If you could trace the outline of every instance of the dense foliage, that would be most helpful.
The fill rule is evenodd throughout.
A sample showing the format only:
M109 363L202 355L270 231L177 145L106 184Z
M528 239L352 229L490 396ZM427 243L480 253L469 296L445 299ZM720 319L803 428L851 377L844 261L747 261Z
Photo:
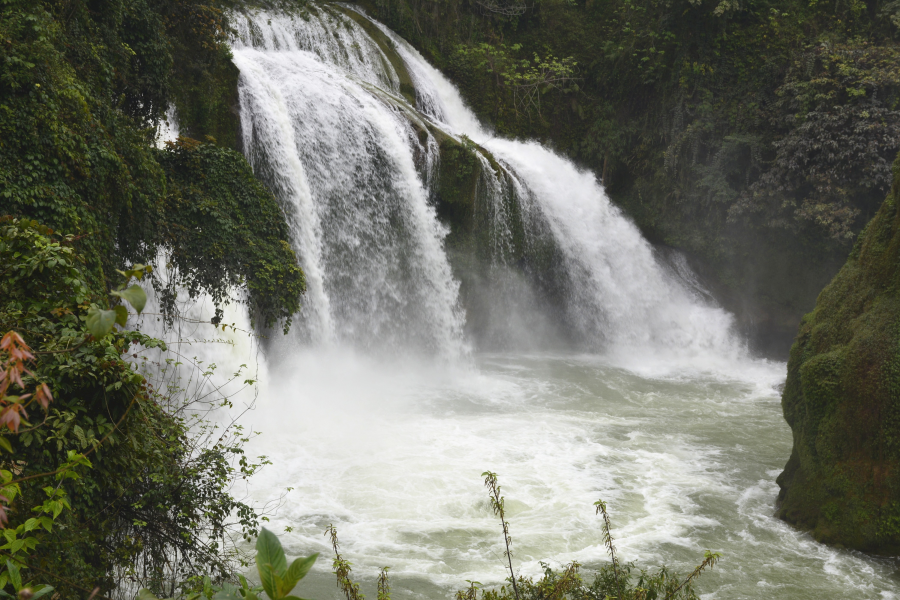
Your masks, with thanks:
M254 177L246 160L235 151L182 138L159 155L159 161L166 172L169 192L160 206L160 242L169 250L167 261L177 274L168 281L161 295L164 311L173 316L175 291L179 285L193 297L206 290L217 305L226 300L231 289L244 285L248 293L250 318L261 326L270 327L278 320L283 321L285 333L290 325L291 316L300 309L300 297L305 289L305 280L293 251L288 243L289 231L275 198Z
M94 465L79 478L62 482L72 506L51 531L46 531L27 562L30 567L50 576L57 590L92 589L96 584L106 591L134 577L156 587L176 573L228 571L227 559L221 552L223 539L233 525L247 533L256 529L256 516L250 507L234 499L228 490L235 473L231 458L241 450L239 440L224 435L214 445L197 444L195 419L179 405L181 390L157 389L126 359L133 353L164 344L141 333L121 330L97 340L87 332L86 319L91 303L105 301L91 292L84 275L84 260L73 248L73 236L58 238L34 222L6 219L0 226L0 329L18 331L37 355L30 379L47 385L55 397L41 422L34 410L31 424L14 435L7 431L13 462L21 492L9 516L13 525L30 517L26 507L40 504L47 481L41 474L52 474L71 459L72 452L88 455ZM248 476L255 467L244 460L236 470Z
M170 103L183 108L183 128L193 134L222 133L236 144L237 131L222 124L229 113L220 106L232 88L215 83L233 69L226 41L227 23L221 9L203 3L177 0L33 2L5 0L0 9L0 181L0 214L19 214L79 237L78 245L88 259L89 284L110 286L114 269L130 262L151 262L162 248L175 250L180 283L187 283L191 294L206 290L220 303L237 282L247 281L251 311L266 326L295 313L305 281L286 242L287 228L274 198L254 181L241 155L183 144L161 153L154 146L155 129ZM231 254L193 246L172 246L186 243L185 231L197 231L196 213L177 208L190 201L202 201L201 214L218 216L217 243ZM246 277L251 270L260 274L252 281Z
M900 549L900 395L900 353L897 340L900 335L900 158L894 165L895 181L892 191L858 240L846 265L819 297L815 310L804 318L788 366L788 377L783 397L784 414L794 433L794 447L789 461L778 481L781 487L779 516L813 531L817 539L867 551L894 554Z
M140 352L165 347L144 334L117 329L106 335L89 326L89 314L124 316L125 307L115 295L127 297L121 270L166 256L168 269L154 270L151 283L160 293L162 308L171 322L177 285L193 296L208 292L218 305L235 298L246 301L256 326L289 325L304 289L304 277L289 246L286 219L272 195L255 180L243 156L225 147L238 145L237 119L232 110L236 73L230 59L226 10L235 3L194 0L1 0L0 17L0 336L14 330L35 358L25 385L45 384L55 401L28 408L25 427L2 436L13 452L0 456L0 469L11 501L5 553L26 552L27 569L19 575L53 584L61 597L77 597L99 585L100 593L142 585L161 593L191 574L221 575L230 571L229 539L256 530L256 513L229 493L231 483L257 468L241 456L241 431L214 434L198 417L189 392L171 384L158 389L134 365ZM88 457L91 465L58 482L58 491L72 506L45 527L28 520L30 509L48 501L46 486L79 455ZM156 148L156 127L172 105L178 109L181 131L208 141L181 140L165 149ZM176 275L164 281L155 277L160 270Z
M475 111L506 135L541 138L593 170L651 240L686 250L696 267L747 326L751 322L772 336L772 349L787 348L801 314L810 309L818 292L840 267L857 234L874 212L890 186L889 166L900 145L900 72L897 68L898 3L879 0L810 1L806 0L489 0L378 0L371 9L421 50L458 84Z

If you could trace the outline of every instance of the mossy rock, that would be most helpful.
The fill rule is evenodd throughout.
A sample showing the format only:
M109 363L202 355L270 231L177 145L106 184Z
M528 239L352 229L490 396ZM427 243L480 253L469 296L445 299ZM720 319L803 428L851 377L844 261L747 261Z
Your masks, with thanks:
M412 106L416 106L416 93L410 76L403 60L394 48L394 42L371 21L352 9L337 5L331 5L358 24L378 46L393 68L398 77L400 92ZM359 4L365 8L364 4Z
M900 553L900 210L900 156L894 165L894 184L891 193L859 239L844 268L820 294L814 311L804 317L788 363L788 377L782 400L785 418L793 430L794 448L785 469L777 480L780 486L778 517L812 532L818 540L868 552L893 555Z

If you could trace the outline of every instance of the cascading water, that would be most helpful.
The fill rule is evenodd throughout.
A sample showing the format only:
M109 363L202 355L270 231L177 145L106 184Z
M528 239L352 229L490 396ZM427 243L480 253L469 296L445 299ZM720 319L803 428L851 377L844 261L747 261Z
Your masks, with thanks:
M292 487L272 527L291 526L283 538L290 553L328 552L322 533L330 522L338 526L343 551L366 588L380 566L391 565L395 597L441 597L473 580L496 584L504 578L500 532L479 483L482 470L498 471L504 486L518 570L537 574L540 560L597 565L606 557L591 505L600 496L610 504L620 557L689 570L705 548L725 552L723 567L701 581L701 589L722 598L894 597L889 564L823 547L772 518L776 476L790 452L790 434L781 416L776 386L783 381L785 365L750 359L732 333L731 316L711 303L681 261L667 265L607 197L595 177L537 144L495 138L479 124L454 87L398 36L347 6L311 5L302 15L238 14L233 58L238 68L244 150L256 173L283 202L309 285L304 311L287 341L269 347L269 386L251 420L264 433L258 446L275 464L253 483L260 502L280 497L283 488ZM452 144L471 149L480 172L474 185L476 235L463 244L441 219L442 150ZM304 584L307 597L338 597L322 564ZM501 345L481 344L480 331L495 328Z
M467 136L493 153L514 175L515 193L521 204L534 205L549 225L566 258L565 266L572 284L567 304L579 327L589 339L607 339L621 352L626 348L657 351L735 353L740 351L740 345L731 333L732 317L688 289L656 260L650 246L635 227L609 200L593 174L581 171L570 162L534 142L523 142L493 137L485 130L460 98L458 91L403 40L381 25L381 30L392 39L410 70L419 92L419 108L446 128Z
M349 19L326 13L319 27L298 27L298 22L283 18L249 19L242 23L234 61L241 70L240 95L244 146L255 170L272 187L291 212L298 253L308 277L309 291L304 315L297 321L309 325L309 339L317 343L338 341L365 347L421 348L452 356L462 352L461 317L457 304L457 289L441 245L444 232L427 200L427 193L416 167L410 140L417 137L409 121L388 105L373 86L380 84L387 94L396 92L398 78L375 45ZM343 72L338 77L328 64L339 65Z
M506 171L495 173L482 154L482 196L491 206L494 254L501 259L509 232L503 196L513 194L519 209L532 214L529 222L546 226L565 260L556 267L566 282L561 304L571 328L589 348L603 344L643 351L734 353L739 348L730 334L731 316L691 294L657 262L647 241L608 199L594 177L537 144L492 138L483 130L448 83L392 33L384 29L403 58L416 91L417 107L409 107L400 93L400 79L390 61L362 27L342 12L325 10L308 21L281 16L240 19L234 59L241 71L240 97L245 149L256 171L273 187L292 213L298 253L310 280L305 319L313 341L335 340L359 346L430 347L452 354L461 348L462 317L457 306L457 287L441 245L445 233L428 201L438 146L428 128L413 126L425 119L453 137L465 135L492 153Z

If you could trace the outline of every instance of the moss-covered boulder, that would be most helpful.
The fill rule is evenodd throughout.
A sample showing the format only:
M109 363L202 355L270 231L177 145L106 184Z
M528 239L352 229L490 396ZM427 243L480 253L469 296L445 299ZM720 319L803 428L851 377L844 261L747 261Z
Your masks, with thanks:
M817 540L875 553L896 555L900 550L900 157L894 165L893 190L857 242L845 266L819 296L815 310L804 317L788 363L788 377L782 400L785 418L793 430L794 449L783 473L777 478L780 488L778 516L797 526L812 531Z

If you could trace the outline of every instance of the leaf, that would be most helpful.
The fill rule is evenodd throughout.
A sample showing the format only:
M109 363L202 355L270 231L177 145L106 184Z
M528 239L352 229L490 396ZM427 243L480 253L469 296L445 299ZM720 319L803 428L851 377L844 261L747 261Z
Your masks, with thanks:
M146 589L141 589L138 593L135 600L160 600L152 593Z
M111 331L115 322L116 313L112 310L101 310L95 307L91 307L88 312L86 323L91 334L97 339L103 338Z
M53 520L48 516L42 516L40 519L42 524L45 529L49 532L52 530Z
M261 582L265 591L272 600L277 600L278 596L277 594L278 588L276 576L271 566L267 563L259 563L259 556L257 556L257 564Z
M20 590L22 586L21 576L18 567L13 563L9 559L6 562L9 575L9 579L13 586L16 591Z
M125 327L127 321L128 313L127 309L123 305L118 305L113 308L116 314L115 322L120 326Z
M225 590L223 589L212 596L212 600L243 600L236 590Z
M25 531L27 532L36 528L41 524L37 518L29 518L25 523Z
M53 587L48 585L43 587L37 591L31 596L31 600L36 600L54 591Z
M282 577L277 573L272 574L274 580L276 595L271 598L280 600L289 590L284 590L284 583Z
M119 291L113 291L112 294L122 298L128 302L139 313L141 313L145 306L147 299L146 293L144 291L139 285L135 284L126 289Z
M265 528L262 529L256 543L257 554L256 559L257 565L262 565L267 564L271 566L275 574L283 575L287 569L287 561L281 543L273 533Z
M291 564L284 577L284 592L290 592L296 586L298 582L306 576L318 558L318 553L305 558L300 557L294 560Z
M4 436L0 436L0 447L8 452L12 453L13 451L11 444L8 439Z

